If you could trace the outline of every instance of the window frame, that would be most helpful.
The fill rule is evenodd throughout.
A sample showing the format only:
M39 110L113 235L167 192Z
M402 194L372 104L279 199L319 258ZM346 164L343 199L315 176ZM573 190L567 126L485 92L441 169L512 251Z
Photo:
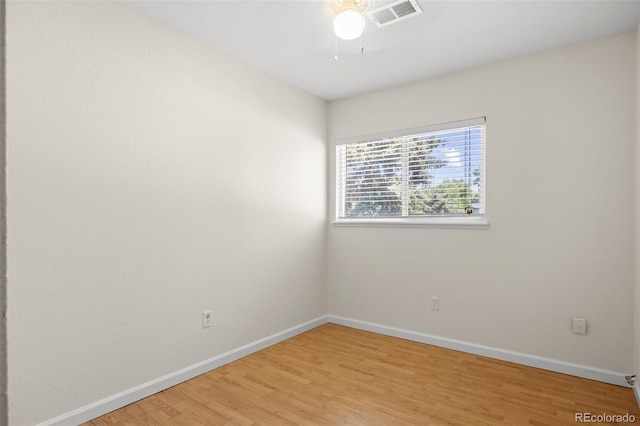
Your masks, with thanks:
M335 191L335 215L332 225L336 226L375 227L416 227L466 229L489 229L489 223L487 218L486 163L486 116L476 118L437 124L415 128L397 130L369 135L337 139L335 145ZM355 143L370 142L388 138L405 137L418 134L450 130L479 125L484 125L484 130L482 144L482 150L480 184L483 194L483 214L478 214L467 216L451 215L417 216L405 216L406 211L402 212L403 216L365 218L361 217L350 218L341 216L341 212L344 212L344 182L341 182L338 164L340 160L339 155L340 146ZM407 185L403 178L403 185Z

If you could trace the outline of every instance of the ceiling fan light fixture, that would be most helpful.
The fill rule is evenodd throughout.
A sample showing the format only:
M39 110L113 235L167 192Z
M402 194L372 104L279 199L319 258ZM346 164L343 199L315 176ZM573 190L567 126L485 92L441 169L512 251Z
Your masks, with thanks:
M333 25L336 36L345 40L352 40L361 36L364 30L365 23L364 16L355 10L349 9L341 12L334 18Z

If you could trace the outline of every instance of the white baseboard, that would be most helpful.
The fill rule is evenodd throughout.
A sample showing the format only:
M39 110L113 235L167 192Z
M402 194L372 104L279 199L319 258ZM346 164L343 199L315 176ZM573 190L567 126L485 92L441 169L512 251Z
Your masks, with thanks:
M404 339L483 356L565 374L622 386L629 387L625 379L625 373L616 372L578 364L561 361L477 344L402 329L333 315L328 315L328 322L336 324ZM637 399L639 393L635 393Z
M329 322L367 331L488 357L598 381L629 387L625 380L625 374L562 361L446 338L333 315L327 315L315 319L227 352L212 358L127 390L42 423L37 426L74 426L93 419L164 390L258 351ZM636 383L632 389L640 406L640 386Z
M636 381L632 387L635 397L637 403L640 408L640 384Z
M327 316L323 316L248 344L204 361L135 387L60 416L41 423L37 426L74 426L93 419L142 399L229 363L302 333L327 323Z

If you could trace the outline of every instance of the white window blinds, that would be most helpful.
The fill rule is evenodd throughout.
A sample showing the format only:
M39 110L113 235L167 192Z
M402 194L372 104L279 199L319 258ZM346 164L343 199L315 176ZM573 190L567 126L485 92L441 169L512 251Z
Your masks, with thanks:
M484 216L485 172L485 118L480 118L397 132L383 136L376 136L354 141L341 141L336 150L337 220L346 220L353 218L417 218L463 216Z

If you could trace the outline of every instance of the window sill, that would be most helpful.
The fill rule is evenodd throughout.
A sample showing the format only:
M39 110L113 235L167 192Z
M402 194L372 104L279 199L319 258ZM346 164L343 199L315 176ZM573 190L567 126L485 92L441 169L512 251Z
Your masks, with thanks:
M424 218L374 218L368 219L364 218L344 219L340 219L332 222L332 225L340 227L344 226L349 227L419 227L434 228L457 229L489 229L489 224L487 220L484 216L477 216L473 217L446 217L440 218L436 217Z

